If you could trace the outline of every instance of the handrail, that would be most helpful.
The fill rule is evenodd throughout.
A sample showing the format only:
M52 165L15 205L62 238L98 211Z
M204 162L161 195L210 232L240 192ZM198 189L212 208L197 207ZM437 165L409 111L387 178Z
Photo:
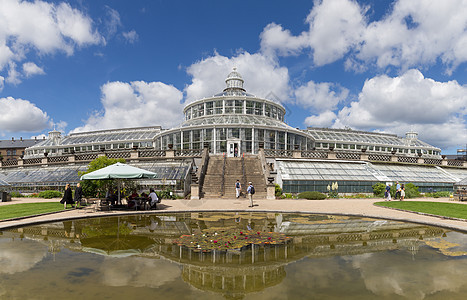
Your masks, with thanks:
M209 162L209 150L208 148L204 148L202 155L201 164L201 168L198 169L198 175L197 173L198 178L199 190L199 194L202 195L202 190L204 183L205 176Z
M222 172L221 185L220 192L221 196L223 196L225 192L225 177L226 161L226 157L224 153L223 166Z
M242 169L242 174L243 172L242 179L242 188L246 189L245 190L244 197L246 197L246 190L247 184L246 171L244 157L244 155L243 154L241 159Z
M266 160L264 149L260 149L259 154L260 161L262 166L264 178L266 183L268 183L268 178L270 175L270 171L268 166Z

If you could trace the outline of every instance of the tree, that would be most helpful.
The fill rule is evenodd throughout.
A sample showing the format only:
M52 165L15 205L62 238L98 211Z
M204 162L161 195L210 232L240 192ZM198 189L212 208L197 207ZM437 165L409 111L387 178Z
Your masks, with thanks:
M108 189L112 187L116 190L115 182L112 180L84 180L81 185L83 190L83 195L89 197L94 197L104 195ZM90 162L87 170L82 172L77 172L80 177L85 174L95 171L114 164L118 162L122 163L126 163L125 159L121 158L116 159L112 158L109 158L105 156L102 156L97 158Z

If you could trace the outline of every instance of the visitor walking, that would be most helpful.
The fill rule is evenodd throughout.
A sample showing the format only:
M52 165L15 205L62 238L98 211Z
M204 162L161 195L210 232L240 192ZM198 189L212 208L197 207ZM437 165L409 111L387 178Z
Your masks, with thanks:
M255 193L255 189L252 183L253 182L249 182L249 187L248 185L247 191L249 198L250 202L250 206L248 207L252 207L254 206L253 203L253 196Z
M401 186L399 182L397 180L396 183L396 188L395 199L399 198L400 200L401 194Z
M405 197L405 189L404 185L401 186L400 197L400 201L403 201Z
M65 189L65 191L62 200L59 202L63 204L64 204L64 209L66 209L67 205L67 204L71 204L73 208L74 207L73 204L72 191L70 185L71 184L66 184Z
M78 181L75 191L74 198L75 206L76 208L80 207L81 202L83 193L82 190L82 188L79 182Z
M385 195L386 201L391 201L390 186L391 185L387 184L385 190Z
M240 197L241 189L241 185L238 179L237 180L235 184L236 194L236 198L239 198Z

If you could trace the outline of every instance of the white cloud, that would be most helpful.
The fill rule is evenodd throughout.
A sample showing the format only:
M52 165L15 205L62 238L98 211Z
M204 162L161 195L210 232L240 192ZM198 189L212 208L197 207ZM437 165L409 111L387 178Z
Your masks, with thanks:
M293 36L289 30L284 30L282 26L272 23L266 26L260 36L261 44L261 50L266 54L270 55L277 51L283 56L300 54L299 53L306 44L306 34L304 33L297 37Z
M69 4L65 3L60 3L56 9L56 20L58 28L60 33L63 37L71 39L72 41L80 46L87 44L95 44L100 42L101 38L99 34L93 30L92 25L92 21L89 17L84 15L79 10L72 8Z
M32 62L28 62L23 64L23 72L26 77L30 77L34 75L41 75L45 74L44 70L36 65L36 64Z
M307 30L294 37L290 31L273 23L266 26L261 36L261 50L265 53L276 53L283 56L300 53L307 49L312 52L314 64L320 66L345 58L345 68L360 71L372 63L379 68L384 68L392 66L406 70L412 67L433 64L440 60L445 66L447 73L451 73L460 64L467 61L467 29L465 25L467 21L467 1L463 0L442 1L402 0L395 1L388 13L384 15L382 19L368 22L367 12L369 8L361 6L354 0L317 0L306 21L311 27Z
M118 30L118 28L122 26L122 25L119 13L114 9L108 6L105 6L106 16L106 17L104 21L105 29L107 38L109 38L115 35Z
M94 113L86 122L84 126L76 128L71 132L77 132L104 129L146 126L155 126L160 125L164 128L169 128L179 124L182 118L181 110L184 108L180 102L183 96L182 92L172 86L159 82L153 82L135 81L130 83L120 82L108 82L101 87L102 95L101 101L103 106L103 111Z
M343 0L338 0L328 1L326 0L314 6L307 18L307 22L310 26L309 35L309 45L314 51L313 56L315 64L319 66L333 62L341 58L352 47L360 42L364 27L364 11L355 1Z
M98 44L102 42L102 38L93 27L93 22L86 14L79 10L73 8L68 4L63 2L58 4L54 4L38 0L33 2L17 0L0 0L0 71L7 69L7 71L11 71L11 63L24 61L30 52L36 52L41 55L46 54L52 54L58 51L64 52L68 55L72 55L76 46L80 47L91 44ZM8 83L16 81L7 79ZM18 78L10 75L11 79Z
M2 76L0 76L0 92L3 90L4 86L4 82L5 78Z
M0 98L0 111L2 112L0 115L0 127L2 132L35 132L40 131L48 127L49 121L48 115L29 101L21 99L15 99L11 97Z
M285 55L298 54L298 52L307 47L313 50L313 59L315 64L319 66L331 63L341 58L353 47L361 41L361 37L365 28L364 15L365 11L355 1L345 0L335 0L331 1L326 0L322 1L316 1L314 6L306 20L310 27L308 31L302 33L296 37L291 34L289 30L285 30L280 26L273 23L266 26L261 35L261 50L266 53L270 53L276 50L279 55Z
M21 83L21 78L20 80L21 75L16 69L16 63L12 62L10 62L9 65L8 73L8 77L6 78L6 82L16 85L20 83Z
M335 113L331 111L326 111L318 115L316 115L310 116L305 119L305 123L307 126L316 127L322 127L326 128L332 126L336 118L337 117Z
M123 32L122 34L124 38L128 43L132 44L138 41L139 36L138 35L135 30L132 30L128 32Z
M311 108L315 111L319 112L332 110L336 109L338 104L343 101L348 97L349 91L345 88L333 83L317 83L310 81L305 85L298 87L295 91L296 102L303 107L307 108Z
M141 257L128 257L126 258L118 258L118 263L116 263L117 258L106 258L103 263L101 269L103 274L102 279L102 283L107 286L124 287L122 286L137 287L159 288L178 279L180 275L180 269L177 265L166 260L158 259L149 259ZM156 272L153 270L159 270Z
M47 249L41 244L37 242L29 240L23 240L19 243L13 240L2 239L0 242L0 260L2 263L2 267L0 270L0 274L13 274L27 271L43 260L47 255Z
M334 127L351 126L349 127L365 130L372 130L376 128L394 132L402 135L412 127L419 132L422 140L442 148L458 144L458 140L465 140L467 136L467 125L465 119L467 112L467 87L460 85L457 81L440 82L424 77L420 71L412 69L397 77L392 78L385 75L378 76L366 81L357 101L353 102L348 106L340 110Z
M186 96L186 101L190 102L200 98L211 96L222 91L226 87L223 79L231 72L233 67L237 67L237 71L241 74L244 80L244 88L250 93L254 94L259 97L265 97L272 93L278 97L281 102L286 101L291 93L288 85L289 77L287 68L278 66L277 62L261 54L251 54L245 51L236 56L229 58L216 53L212 56L195 63L188 67L187 72L193 77L192 83L185 88ZM218 76L224 76L223 78Z

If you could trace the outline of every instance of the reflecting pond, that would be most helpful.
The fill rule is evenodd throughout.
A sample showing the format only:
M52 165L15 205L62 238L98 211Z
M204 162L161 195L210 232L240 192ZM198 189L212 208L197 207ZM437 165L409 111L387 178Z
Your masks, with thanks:
M192 299L376 299L465 299L467 295L467 234L441 228L401 222L363 218L326 215L264 213L211 213L190 213L141 215L87 219L45 224L0 231L0 299L135 299L139 298ZM227 233L227 239L220 238Z

